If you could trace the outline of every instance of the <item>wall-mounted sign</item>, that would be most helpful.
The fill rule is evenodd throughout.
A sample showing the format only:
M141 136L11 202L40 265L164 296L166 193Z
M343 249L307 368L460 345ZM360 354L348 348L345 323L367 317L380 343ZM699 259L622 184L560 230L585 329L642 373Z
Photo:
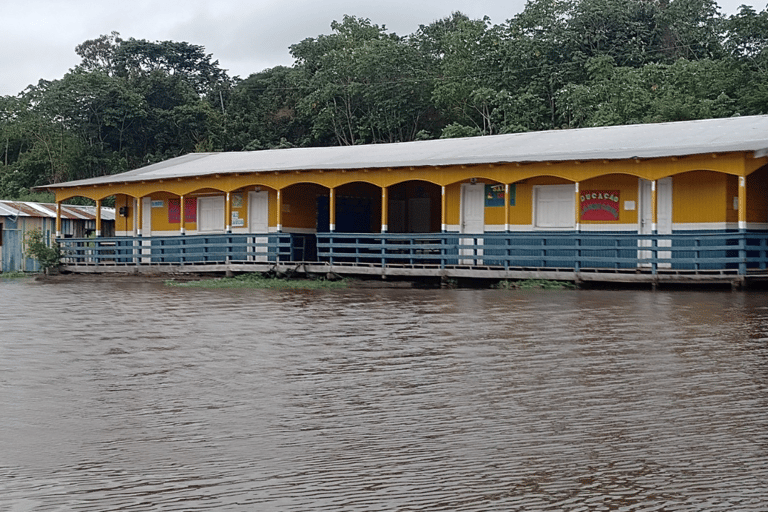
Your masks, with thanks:
M485 187L485 207L505 207L505 185L499 184L490 185L486 184ZM510 205L514 206L515 196L515 184L510 185Z
M619 219L619 191L591 190L593 191L583 191L580 195L580 218L584 221L615 221Z
M172 198L168 200L168 223L180 223L180 200L177 198ZM191 198L185 198L185 222L196 222L197 218L197 199L193 197Z
M163 208L164 206L164 201L162 200L152 200L151 203L151 208Z

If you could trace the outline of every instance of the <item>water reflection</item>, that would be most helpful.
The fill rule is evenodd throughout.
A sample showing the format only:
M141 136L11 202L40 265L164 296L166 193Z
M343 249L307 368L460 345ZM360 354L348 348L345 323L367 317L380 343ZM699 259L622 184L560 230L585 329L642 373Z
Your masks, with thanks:
M100 282L44 284L20 281L0 282L0 507L15 510L194 509L259 510L762 510L766 502L768 309L765 294L622 291L525 292L385 289L312 292L177 289L151 283Z

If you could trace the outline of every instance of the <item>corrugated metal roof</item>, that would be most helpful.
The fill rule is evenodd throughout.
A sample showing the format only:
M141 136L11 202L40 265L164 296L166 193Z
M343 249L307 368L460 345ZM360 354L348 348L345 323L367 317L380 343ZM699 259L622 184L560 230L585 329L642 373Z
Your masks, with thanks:
M550 131L387 144L333 147L284 149L248 152L202 153L190 154L120 174L51 185L51 188L196 176L242 172L259 172L328 169L392 168L415 166L443 166L450 165L609 159L650 158L739 151L754 152L768 150L768 116L747 116L730 118L668 123L633 125Z
M56 204L19 201L0 200L0 217L6 216L11 217L35 217L56 218ZM62 204L61 219L69 219L94 220L96 213L96 207L92 206L70 205ZM115 208L102 207L102 220L115 220Z

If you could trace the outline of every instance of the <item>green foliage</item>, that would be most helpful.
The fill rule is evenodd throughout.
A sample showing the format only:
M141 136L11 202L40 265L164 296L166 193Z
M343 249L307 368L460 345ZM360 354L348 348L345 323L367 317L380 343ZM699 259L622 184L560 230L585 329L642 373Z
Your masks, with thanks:
M44 271L58 267L62 256L60 248L55 242L51 247L46 242L44 233L39 229L35 229L27 232L25 236L25 255L36 260Z
M562 281L543 280L535 279L531 279L529 280L521 280L517 281L509 280L500 281L493 286L493 288L505 290L519 290L542 289L552 290L553 289L573 289L577 288L576 285L570 282Z
M244 288L267 289L291 289L310 290L333 289L346 288L349 283L345 280L307 279L293 279L272 277L256 272L238 275L234 277L206 280L181 282L171 281L166 281L166 285L181 287L224 288Z
M124 39L116 32L83 42L75 48L82 62L58 80L40 82L15 96L0 97L0 195L9 198L31 198L30 189L50 183L114 174L190 152L236 151L309 146L381 143L538 130L681 120L768 113L768 12L743 5L735 15L724 17L714 0L528 0L524 10L496 26L487 18L473 19L459 12L419 27L415 33L402 37L367 19L348 15L330 25L330 33L306 38L289 47L296 64L257 72L244 79L230 77L203 47L184 42Z
M0 279L16 279L29 277L29 275L23 272L17 271L13 271L15 272L0 272Z

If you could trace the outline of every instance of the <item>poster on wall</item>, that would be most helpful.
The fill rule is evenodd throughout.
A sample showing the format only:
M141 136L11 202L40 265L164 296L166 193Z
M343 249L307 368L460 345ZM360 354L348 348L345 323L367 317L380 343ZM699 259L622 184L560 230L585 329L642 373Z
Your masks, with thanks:
M485 207L505 207L505 185L501 184L490 185L486 184L485 187ZM511 199L510 204L513 204L514 192L513 188L510 189ZM510 186L514 188L514 185Z
M615 221L619 219L619 190L610 191L600 190L583 191L580 195L580 219L583 221Z
M180 200L177 198L172 198L168 200L168 223L180 223ZM192 222L196 222L197 218L197 200L194 198L185 198L185 223Z

